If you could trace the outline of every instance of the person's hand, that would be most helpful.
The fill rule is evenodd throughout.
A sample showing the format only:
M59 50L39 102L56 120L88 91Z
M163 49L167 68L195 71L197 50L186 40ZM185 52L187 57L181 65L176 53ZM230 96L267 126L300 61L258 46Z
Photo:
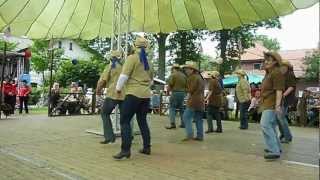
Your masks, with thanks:
M277 113L281 113L282 111L282 110L281 106L276 106L276 108L275 109Z

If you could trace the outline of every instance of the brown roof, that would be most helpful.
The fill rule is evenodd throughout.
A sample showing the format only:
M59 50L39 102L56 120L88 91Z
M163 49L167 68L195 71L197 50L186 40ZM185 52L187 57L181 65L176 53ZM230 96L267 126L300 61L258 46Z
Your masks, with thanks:
M279 53L283 59L285 59L289 61L293 66L296 77L303 77L305 73L306 66L304 63L304 57L312 53L314 49L301 49L297 50L291 50L279 51ZM241 61L248 62L246 63L257 61L262 61L264 57L263 52L265 52L269 51L268 49L263 46L260 42L256 42L254 47L245 50L245 53L241 55ZM265 72L261 72L262 75Z
M244 52L241 56L241 60L244 61L251 61L260 60L264 58L264 56L263 52L265 52L269 51L268 49L263 46L261 42L256 42L255 45L255 47L252 47L248 49L244 50Z

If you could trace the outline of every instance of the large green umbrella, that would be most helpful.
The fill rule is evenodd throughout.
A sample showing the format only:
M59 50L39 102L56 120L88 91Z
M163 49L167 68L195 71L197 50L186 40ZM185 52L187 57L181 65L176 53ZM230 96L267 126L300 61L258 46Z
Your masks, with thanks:
M293 12L298 9L310 7L319 1L317 0L124 0L124 8L131 7L129 12L130 22L129 32L173 32L179 30L202 29L214 30L225 29L230 29L244 24L248 24L267 19L285 15ZM114 5L114 0L0 0L0 30L3 31L6 27L10 26L12 34L19 36L24 35L32 39L49 38L71 38L92 39L98 37L110 37L112 33Z

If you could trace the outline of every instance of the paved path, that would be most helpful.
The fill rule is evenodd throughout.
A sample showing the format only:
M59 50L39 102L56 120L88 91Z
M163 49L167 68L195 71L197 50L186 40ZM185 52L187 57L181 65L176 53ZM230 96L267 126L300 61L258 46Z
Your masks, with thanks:
M49 118L43 115L23 116L11 117L6 120L0 120L0 180L19 179L23 180L50 179L84 179L123 180L127 179L138 180L156 180L179 179L200 180L205 179L218 180L314 180L319 178L319 170L318 166L319 158L318 154L319 150L319 129L311 128L293 128L294 140L292 144L284 145L284 152L281 160L273 162L266 162L263 158L263 145L261 133L258 125L251 123L248 131L239 131L237 122L224 122L224 134L212 134L205 136L205 142L181 142L184 136L183 129L167 130L163 128L167 122L166 117L153 116L151 120L152 140L152 156L147 156L136 153L142 144L140 137L136 136L133 146L131 159L122 161L115 161L110 157L119 151L120 145L120 140L111 145L102 145L98 143L103 137L85 133L85 129L99 129L101 124L99 116L82 116ZM304 164L292 164L296 162Z

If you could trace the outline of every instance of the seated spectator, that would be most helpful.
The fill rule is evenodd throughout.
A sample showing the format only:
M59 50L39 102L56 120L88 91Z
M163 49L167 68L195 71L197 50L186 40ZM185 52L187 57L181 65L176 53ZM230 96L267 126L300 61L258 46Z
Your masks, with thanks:
M150 102L152 111L154 112L152 113L158 114L160 110L159 107L160 109L160 95L158 94L154 91L152 91L151 101Z
M261 117L261 113L258 112L259 105L260 101L260 92L258 89L255 93L255 94L251 100L251 103L248 110L249 111L249 115L251 115L253 120L254 120L255 123L259 122Z

